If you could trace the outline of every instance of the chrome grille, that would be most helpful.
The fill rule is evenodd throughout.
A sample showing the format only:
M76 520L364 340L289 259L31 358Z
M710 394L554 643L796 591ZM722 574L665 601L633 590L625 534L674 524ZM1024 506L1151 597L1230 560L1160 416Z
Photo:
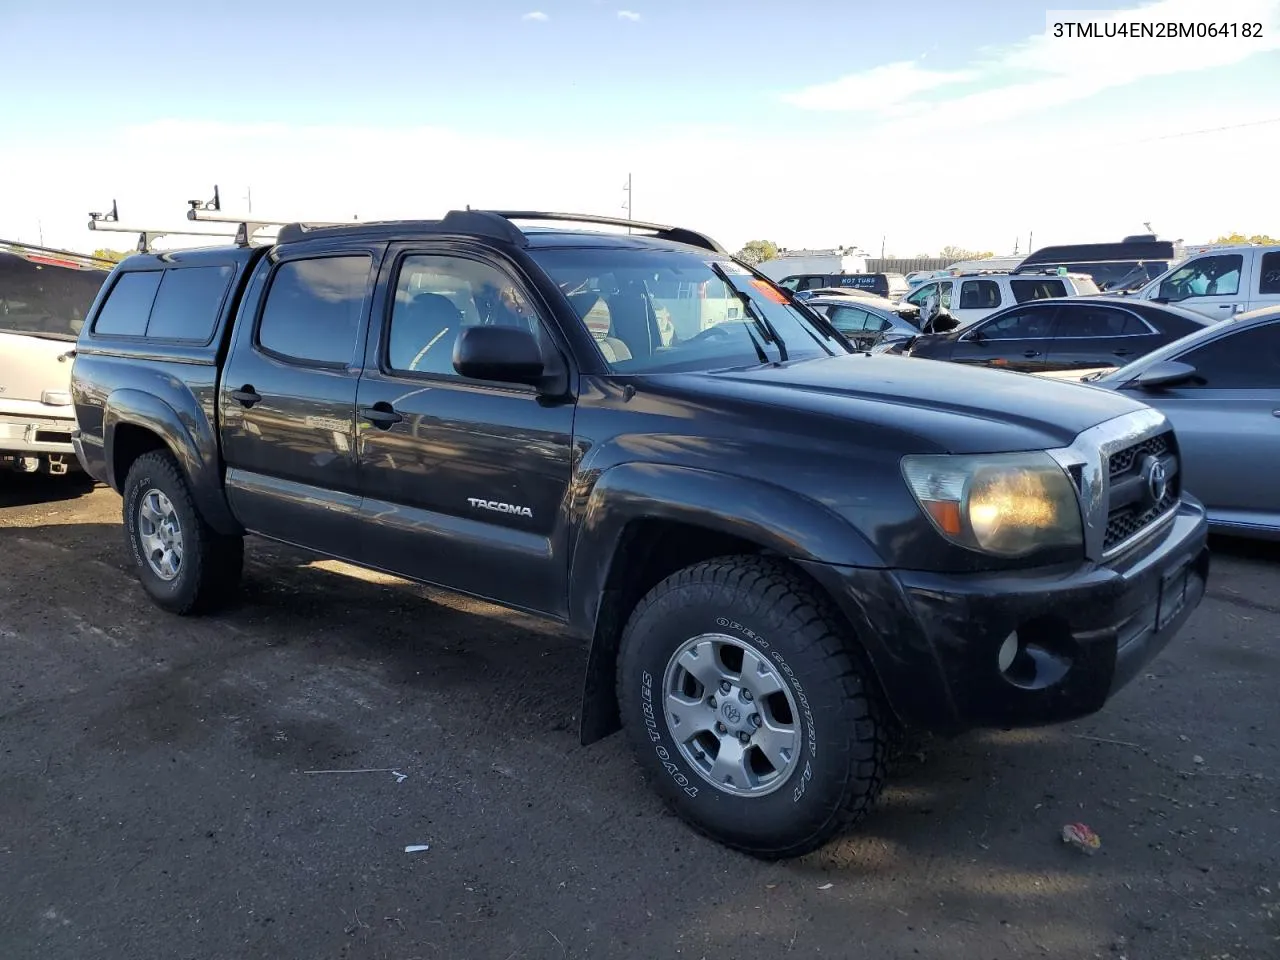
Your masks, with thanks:
M1135 463L1140 462L1143 457L1150 454L1163 455L1169 451L1172 434L1166 433L1148 439L1113 454L1110 459L1109 466L1110 477L1114 479L1132 471Z
M1110 551L1134 537L1177 507L1180 496L1180 463L1173 432L1167 431L1111 453L1108 464L1109 487L1107 520L1103 541L1103 551ZM1156 457L1165 470L1167 485L1163 496L1154 503L1144 473L1144 467L1150 457Z

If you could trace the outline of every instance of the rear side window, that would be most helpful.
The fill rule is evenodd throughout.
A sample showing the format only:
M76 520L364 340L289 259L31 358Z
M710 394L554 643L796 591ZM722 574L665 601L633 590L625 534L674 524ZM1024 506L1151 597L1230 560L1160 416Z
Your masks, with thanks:
M1061 279L1015 279L1010 281L1011 290L1016 303L1023 303L1030 300L1062 297L1066 295L1065 285Z
M1280 295L1280 252L1266 253L1261 259L1259 282L1259 293L1263 295Z
M162 276L162 271L124 273L118 277L100 311L93 328L94 334L141 337L145 334L150 314Z
M1099 338L1146 335L1152 332L1138 318L1124 311L1092 305L1073 304L1062 309L1059 313L1058 324L1055 336L1059 338Z
M371 259L367 254L286 261L278 266L273 276L259 324L257 338L260 348L283 359L329 366L348 365L353 359L357 332L368 286Z
M1000 307L1001 299L999 286L994 280L966 280L961 284L959 309L994 309Z
M166 270L154 300L146 333L148 339L180 340L206 343L211 337L224 299L232 278L233 268L229 266L209 266Z

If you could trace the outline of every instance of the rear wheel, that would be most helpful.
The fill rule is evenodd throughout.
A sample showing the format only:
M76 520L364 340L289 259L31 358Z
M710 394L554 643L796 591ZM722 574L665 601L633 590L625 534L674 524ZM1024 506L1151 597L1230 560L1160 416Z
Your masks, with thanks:
M660 793L687 822L720 842L760 857L785 858L813 851L864 816L883 786L889 736L877 695L852 651L846 629L824 598L784 565L759 557L729 557L688 567L658 584L636 607L623 633L618 675L620 712L640 763Z
M243 538L217 534L199 515L185 478L169 453L149 453L137 459L129 471L123 491L123 510L126 539L145 590L160 607L178 614L206 612L226 602L234 594L239 582L243 561Z

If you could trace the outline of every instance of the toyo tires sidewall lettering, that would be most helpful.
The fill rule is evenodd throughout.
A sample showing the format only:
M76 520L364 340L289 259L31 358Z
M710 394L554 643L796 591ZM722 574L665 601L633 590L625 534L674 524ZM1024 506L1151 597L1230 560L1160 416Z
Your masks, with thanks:
M782 626L764 622L767 618L708 608L708 603L672 604L678 595L666 597L651 611L658 617L645 617L641 627L627 638L632 648L623 652L621 708L633 715L623 720L657 789L711 835L755 850L772 845L765 838L776 836L779 849L802 841L807 824L823 821L835 812L837 791L829 784L845 767L848 758L838 756L844 735L826 734L844 721L839 704L828 700L834 691L816 691L806 675L818 672L803 651L792 651L777 636ZM770 661L789 688L798 708L797 723L801 737L801 758L780 788L761 797L739 796L721 791L695 771L680 751L668 727L663 707L663 679L669 658L679 644L693 636L712 633L723 634L745 642Z

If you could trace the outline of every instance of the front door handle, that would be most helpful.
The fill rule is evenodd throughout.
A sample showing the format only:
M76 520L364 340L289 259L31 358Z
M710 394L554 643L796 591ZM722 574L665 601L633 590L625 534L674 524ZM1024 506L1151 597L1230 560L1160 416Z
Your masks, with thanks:
M263 399L254 389L252 385L244 385L240 389L231 391L230 396L247 408L251 407Z
M1037 357L1041 355L1039 351L1032 350L1028 350L1024 352L1024 357L1029 358L1033 358Z
M404 421L404 417L393 409L390 404L383 402L378 402L373 407L361 409L360 414L362 418L380 429L387 429L394 424Z
M1126 356L1130 355L1131 351L1127 348L1123 348L1112 351L1114 356Z

